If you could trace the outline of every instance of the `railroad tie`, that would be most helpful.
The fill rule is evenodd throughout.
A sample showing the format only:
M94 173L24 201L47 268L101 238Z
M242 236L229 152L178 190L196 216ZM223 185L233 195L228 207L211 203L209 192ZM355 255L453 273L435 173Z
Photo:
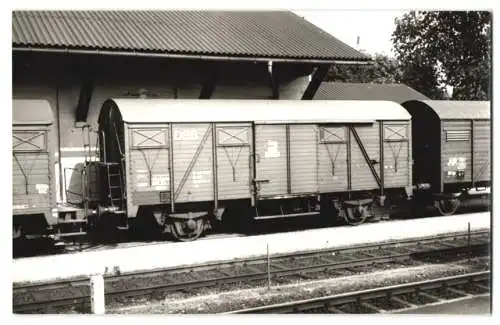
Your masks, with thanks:
M444 300L438 297L428 293L424 292L419 292L418 294L433 300L438 301L444 301Z
M392 295L390 299L404 306L411 307L416 307L418 306L414 304L407 301L406 301Z
M326 264L331 264L335 262L331 259L324 257L320 257L319 260L321 263Z
M330 313L341 314L345 314L345 312L333 306L329 306L328 305L327 310Z
M361 302L360 305L377 313L381 313L386 312L386 310L379 308L365 301L366 302Z
M447 242L442 242L437 244L451 248L456 248L462 246L460 245L456 245L455 243Z
M276 264L271 264L271 268L276 268L278 271L287 270L289 269L285 267L282 265L278 264L274 263Z
M466 296L474 296L464 291L454 288L447 287L446 289L449 291L450 291L457 294L461 295L465 297Z
M251 271L251 272L255 274L259 274L263 272L263 271L254 266L248 265L246 265L245 268L246 268Z
M224 275L229 277L235 275L230 272L226 271L225 271L221 269L217 269L217 272L222 273Z
M490 287L485 286L479 283L474 283L474 287L475 286L481 289L486 291L490 291Z

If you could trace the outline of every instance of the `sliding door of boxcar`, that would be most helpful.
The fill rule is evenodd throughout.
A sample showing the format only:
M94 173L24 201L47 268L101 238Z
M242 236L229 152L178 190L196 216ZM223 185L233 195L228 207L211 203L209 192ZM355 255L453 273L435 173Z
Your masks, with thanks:
M255 125L255 154L256 178L261 181L260 196L265 196L282 195L287 193L287 159L286 136L286 125Z
M250 198L251 178L250 162L252 147L252 129L250 124L217 124L216 130L217 164L218 196L219 200Z

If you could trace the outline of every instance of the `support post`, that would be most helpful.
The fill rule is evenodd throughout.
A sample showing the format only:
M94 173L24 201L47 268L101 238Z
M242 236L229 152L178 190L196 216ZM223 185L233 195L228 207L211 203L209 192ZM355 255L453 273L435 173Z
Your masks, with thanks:
M207 77L202 87L199 95L199 99L210 99L216 87L216 85L218 78L218 67L216 63L211 63L207 69Z
M100 315L105 314L105 300L104 279L101 273L97 275L92 275L90 278L90 284L91 306L91 310L92 314L98 314Z
M468 222L468 232L467 241L468 249L470 250L471 233L471 231L470 222Z
M308 85L302 96L301 100L312 100L321 83L327 74L330 68L330 64L322 64L315 67L313 72L311 76L311 80Z
M75 111L75 122L86 122L90 103L92 96L94 88L94 76L92 70L88 65L84 65L82 72L81 83L82 81L78 102Z
M270 290L271 286L271 282L270 265L270 257L269 248L269 244L267 244L267 266L268 282L268 290Z
M274 62L270 61L268 63L268 72L269 80L272 92L271 98L269 99L275 99L275 100L279 99L279 83L277 82L275 73L273 71L273 63Z

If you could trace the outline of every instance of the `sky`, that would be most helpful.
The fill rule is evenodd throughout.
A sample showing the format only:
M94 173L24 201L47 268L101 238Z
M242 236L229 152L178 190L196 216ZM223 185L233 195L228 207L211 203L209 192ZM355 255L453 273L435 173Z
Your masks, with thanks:
M370 54L380 53L393 56L392 49L391 35L395 28L394 19L403 15L406 11L358 10L319 10L309 11L301 10L293 12L295 13L347 44L356 49L363 50ZM359 47L356 43L359 35Z

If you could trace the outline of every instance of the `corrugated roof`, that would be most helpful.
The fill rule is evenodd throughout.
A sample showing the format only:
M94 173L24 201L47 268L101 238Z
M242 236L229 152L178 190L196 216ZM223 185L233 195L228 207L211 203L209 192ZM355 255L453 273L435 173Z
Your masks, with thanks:
M377 120L410 120L410 115L403 107L393 102L375 101L307 101L285 100L206 100L128 99L111 99L120 111L124 121L130 123L192 122L255 122L261 124L276 124L285 122L292 123L326 123L337 122L352 123L373 122ZM104 106L110 105L109 100Z
M314 98L316 100L386 100L401 103L410 100L428 100L429 98L417 91L403 84L382 84L360 83L323 82L320 86Z
M429 107L438 115L440 119L456 120L461 119L490 119L491 101L462 101L440 100L424 100L422 101L412 101L408 103L420 103Z
M50 105L47 100L34 99L13 99L12 106L12 121L13 125L41 125L39 124L47 125L52 124L54 119L52 110Z
M369 60L369 57L359 52L302 18L290 12L273 11L48 11L14 11L12 25L13 48L24 47L118 51L219 56L229 56L329 60Z

